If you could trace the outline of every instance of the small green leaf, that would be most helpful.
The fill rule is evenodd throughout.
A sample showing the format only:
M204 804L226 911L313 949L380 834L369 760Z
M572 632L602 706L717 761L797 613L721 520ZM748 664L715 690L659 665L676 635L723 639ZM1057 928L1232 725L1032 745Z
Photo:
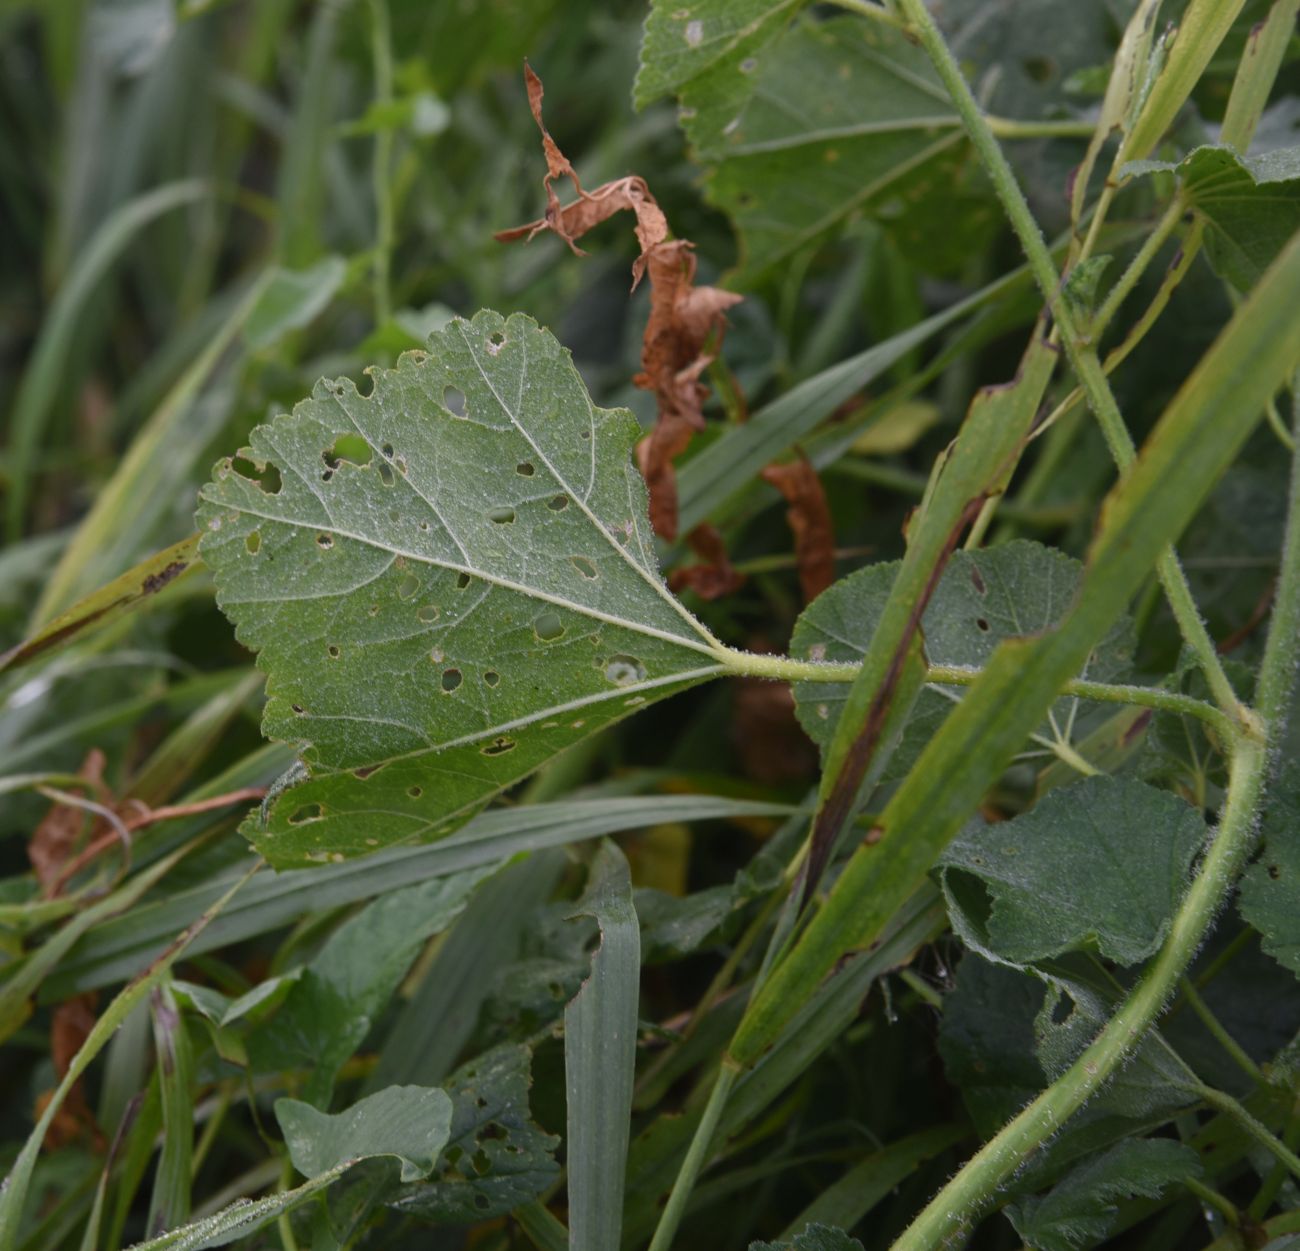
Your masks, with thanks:
M1017 541L993 548L954 553L922 620L927 659L931 665L982 667L1000 643L1007 638L1031 636L1056 623L1070 610L1083 566L1061 552L1029 541ZM800 617L791 640L791 654L801 659L857 661L865 654L892 588L899 565L888 563L871 565L837 582L813 602ZM882 774L885 781L903 776L961 695L957 688L926 688L917 700L900 744ZM806 732L825 751L837 724L848 692L844 684L800 682L794 685L797 715ZM1097 681L1113 681L1127 674L1131 666L1132 624L1124 617L1098 646L1082 675ZM1071 700L1054 706L1060 725L1069 723Z
M968 944L991 958L1021 965L1069 951L1097 949L1104 957L1129 966L1147 959L1158 949L1188 882L1190 868L1208 833L1200 814L1176 796L1136 781L1096 776L1048 793L1032 810L1009 821L967 828L949 847L940 861L942 882L955 928Z
M1264 950L1295 974L1300 975L1300 765L1293 761L1284 766L1270 789L1262 825L1264 844L1260 857L1245 873L1240 888L1240 909L1243 917L1262 934Z
M393 1156L400 1160L402 1181L412 1181L429 1175L449 1136L453 1103L445 1091L435 1088L393 1086L367 1097L337 1115L328 1115L305 1103L287 1098L278 1099L273 1107L295 1169L310 1179L316 1179L344 1165L374 1156Z
M361 1044L427 938L446 928L464 909L475 888L491 869L474 869L387 892L345 922L332 935L292 987L278 1013L249 1039L257 1069L305 1068L309 1075L304 1091L308 1103L325 1106L339 1068Z
M1025 1242L1036 1251L1071 1251L1100 1242L1110 1230L1117 1212L1116 1199L1135 1196L1157 1197L1172 1184L1201 1176L1200 1158L1191 1147L1172 1139L1129 1139L1072 1170L1045 1195L1010 1204L1006 1213Z
M529 1099L531 1051L524 1046L506 1045L475 1058L450 1076L445 1086L453 1105L449 1141L429 1179L405 1187L391 1203L398 1209L438 1223L465 1224L499 1217L545 1192L556 1180L560 1171L553 1154L560 1139L546 1133L530 1118Z
M858 1239L851 1237L841 1229L817 1223L810 1223L791 1239L777 1242L750 1242L748 1251L863 1251L863 1245Z
M220 602L268 675L266 735L300 744L309 777L268 803L265 824L250 819L243 830L275 867L295 867L438 838L458 827L497 793L557 753L645 704L722 672L719 645L665 588L654 556L643 483L629 457L640 428L627 410L595 410L566 350L529 318L483 312L431 336L427 354L408 353L363 396L348 382L323 383L293 413L253 432L245 473L228 458L202 493L201 553L214 572Z
M1291 147L1244 158L1227 146L1206 146L1195 149L1179 162L1139 161L1125 165L1121 175L1141 175L1160 171L1176 173L1186 197L1206 221L1205 250L1216 272L1242 292L1249 290L1300 226L1300 147Z

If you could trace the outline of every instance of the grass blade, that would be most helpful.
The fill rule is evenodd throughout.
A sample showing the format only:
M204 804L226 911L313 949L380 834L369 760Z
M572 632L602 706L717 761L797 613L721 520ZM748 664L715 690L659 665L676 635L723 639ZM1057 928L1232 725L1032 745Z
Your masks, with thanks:
M604 841L597 852L586 892L572 916L594 916L601 930L601 943L593 955L590 976L565 1010L565 1047L570 1251L606 1251L619 1245L634 1076L639 998L640 932L632 900L630 876L626 860L613 843Z

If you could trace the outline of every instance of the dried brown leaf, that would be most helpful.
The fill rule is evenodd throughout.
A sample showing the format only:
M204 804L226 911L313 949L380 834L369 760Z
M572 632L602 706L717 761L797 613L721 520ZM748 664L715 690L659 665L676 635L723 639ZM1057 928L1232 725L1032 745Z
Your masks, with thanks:
M57 1078L62 1079L95 1024L98 993L92 991L66 1000L55 1009L51 1022L51 1056ZM103 1149L103 1140L86 1097L82 1080L78 1080L69 1091L46 1134L43 1145L51 1150L88 1138L99 1149ZM37 1099L37 1117L42 1112L53 1092L43 1092Z
M37 826L28 842L27 854L44 896L51 899L56 894L65 865L79 842L86 816L82 809L55 802ZM78 774L99 796L104 794L103 772L106 764L105 754L96 748L87 753Z
M834 581L834 539L832 519L823 487L812 463L802 456L798 460L766 467L760 476L781 493L788 503L787 519L794 536L797 567L805 603L810 602Z
M719 350L725 325L725 311L743 297L717 288L694 286L696 263L689 240L668 240L669 225L643 178L633 175L609 182L591 192L584 192L572 167L545 127L542 116L543 86L529 65L524 64L530 107L542 135L548 171L544 181L548 205L543 219L495 233L497 241L529 240L546 229L562 237L575 254L583 255L575 240L617 212L632 211L640 252L633 266L633 291L648 272L651 285L651 309L643 340L642 369L633 383L655 395L658 408L658 427L638 451L650 493L652 523L656 532L668 540L676 536L677 500L672 460L688 446L692 431L704 428L702 405L709 391L698 379ZM552 185L559 177L571 178L579 199L562 207Z
M702 563L675 569L669 577L669 587L675 591L688 588L704 599L713 600L737 590L746 580L745 575L737 572L731 563L722 536L714 526L705 522L692 530L685 538L694 552L702 558Z

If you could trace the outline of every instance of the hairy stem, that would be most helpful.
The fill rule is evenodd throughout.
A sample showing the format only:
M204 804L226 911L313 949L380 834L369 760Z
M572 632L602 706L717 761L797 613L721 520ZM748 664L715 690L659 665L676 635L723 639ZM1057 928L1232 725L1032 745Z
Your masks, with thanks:
M1082 333L1062 292L1061 281L1046 244L1008 161L944 40L922 0L899 0L899 7L910 22L943 81L992 182L1056 322L1064 348L1097 417L1116 463L1124 471L1134 462L1136 452L1098 358L1086 334ZM1193 600L1189 586L1171 548L1158 563L1158 573L1185 641L1194 651L1217 702L1227 712L1249 726L1249 716L1232 687ZM1099 206L1092 222L1096 228L1104 206Z

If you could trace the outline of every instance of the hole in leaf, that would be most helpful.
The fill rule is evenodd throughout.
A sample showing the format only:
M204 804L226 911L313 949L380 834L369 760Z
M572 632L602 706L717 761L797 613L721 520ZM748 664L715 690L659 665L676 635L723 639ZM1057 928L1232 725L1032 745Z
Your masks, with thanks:
M589 440L591 437L591 432L588 430L581 430L580 433L580 438L584 440Z
M485 1151L481 1149L476 1151L472 1159L472 1165L474 1169L480 1176L484 1175L490 1171L491 1165L490 1159Z
M447 1149L444 1157L449 1165L454 1167L461 1158L463 1154L463 1150L458 1146L452 1146Z
M467 414L466 398L463 392L454 386L446 386L442 398L443 406L452 414L459 417L463 417Z
M1028 77L1036 83L1045 83L1051 80L1056 74L1056 64L1051 58L1044 56L1029 57L1021 62L1021 66Z
M517 745L514 740L500 737L481 749L481 754L491 757L505 754L513 750Z
M455 668L450 668L444 671L441 680L441 684L443 691L449 693L455 690L462 684L463 678L460 670Z
M249 554L256 554L260 549L261 543L260 532L256 530L249 532L245 539L245 545L246 549Z
M305 708L297 703L291 705L291 708L294 713L298 715L305 715Z
M626 686L645 680L647 673L644 665L638 658L620 654L612 657L605 663L603 672L606 680L617 686Z
M506 341L505 337L501 332L496 332L489 337L486 345L486 349L490 355L496 356Z
M323 808L318 802L297 808L288 818L288 824L297 825L321 819L323 815Z
M475 1192L473 1201L476 1207L481 1210L487 1210L490 1206L490 1202L488 1196L481 1192Z
M338 659L341 654L340 648L336 644L332 644L327 647L327 653L331 659Z
M988 632L990 629L990 625L988 621L982 617L976 619L976 626L983 632Z
M534 630L539 640L547 642L559 639L566 632L559 614L550 610L538 616L534 623Z
M408 796L413 799L418 799L422 796L423 792L422 788L416 784L407 789Z
M592 561L584 557L579 556L571 557L571 562L583 577L589 579L594 580L598 578L598 570Z
M392 467L386 462L381 462L378 467L378 470L381 480L385 486L392 486L395 480L395 476Z
M531 462L520 462L516 467L516 473L521 476L528 477L534 476L535 468Z
M398 589L397 593L399 598L403 600L408 600L414 597L420 587L419 580L413 575L407 575L403 580Z
M273 495L278 494L282 486L282 478L277 468L267 463L259 464L244 456L236 456L230 463L235 472L246 479L257 483L264 493Z
M484 682L490 687L496 687L500 681L500 674L495 671L489 670L484 673L483 678Z
M382 446L381 450L384 457L389 459L393 458L394 452L393 444L385 442Z
M1050 1016L1053 1023L1059 1025L1064 1024L1074 1013L1074 1003L1067 995L1061 995L1052 1006Z
M437 620L440 615L440 610L438 606L434 604L425 604L418 609L417 616L422 623L431 623Z
M466 589L470 584L472 580L470 575L462 572L458 576L456 582L457 589Z
M512 524L515 520L515 513L514 509L502 506L491 509L488 513L488 517L493 523L500 524Z
M317 535L316 542L319 547L324 550L328 550L333 547L334 541L333 536L327 533L322 532Z
M329 470L337 469L340 462L346 461L359 466L369 465L372 457L371 447L361 435L355 433L339 434L332 445L322 453L322 459Z
M404 457L396 456L393 462L399 473L405 476L408 472L408 466Z
M365 780L385 766L382 764L374 764L376 765L362 766L354 771L354 776L360 780Z
M321 480L328 483L334 475L334 471L331 469L325 469L321 475Z
M562 494L554 497L548 502L548 508L553 511L558 512L562 511L568 507L569 499L567 495Z
M1273 880L1278 880L1282 877L1280 867L1276 864L1272 864L1267 867L1268 876Z

